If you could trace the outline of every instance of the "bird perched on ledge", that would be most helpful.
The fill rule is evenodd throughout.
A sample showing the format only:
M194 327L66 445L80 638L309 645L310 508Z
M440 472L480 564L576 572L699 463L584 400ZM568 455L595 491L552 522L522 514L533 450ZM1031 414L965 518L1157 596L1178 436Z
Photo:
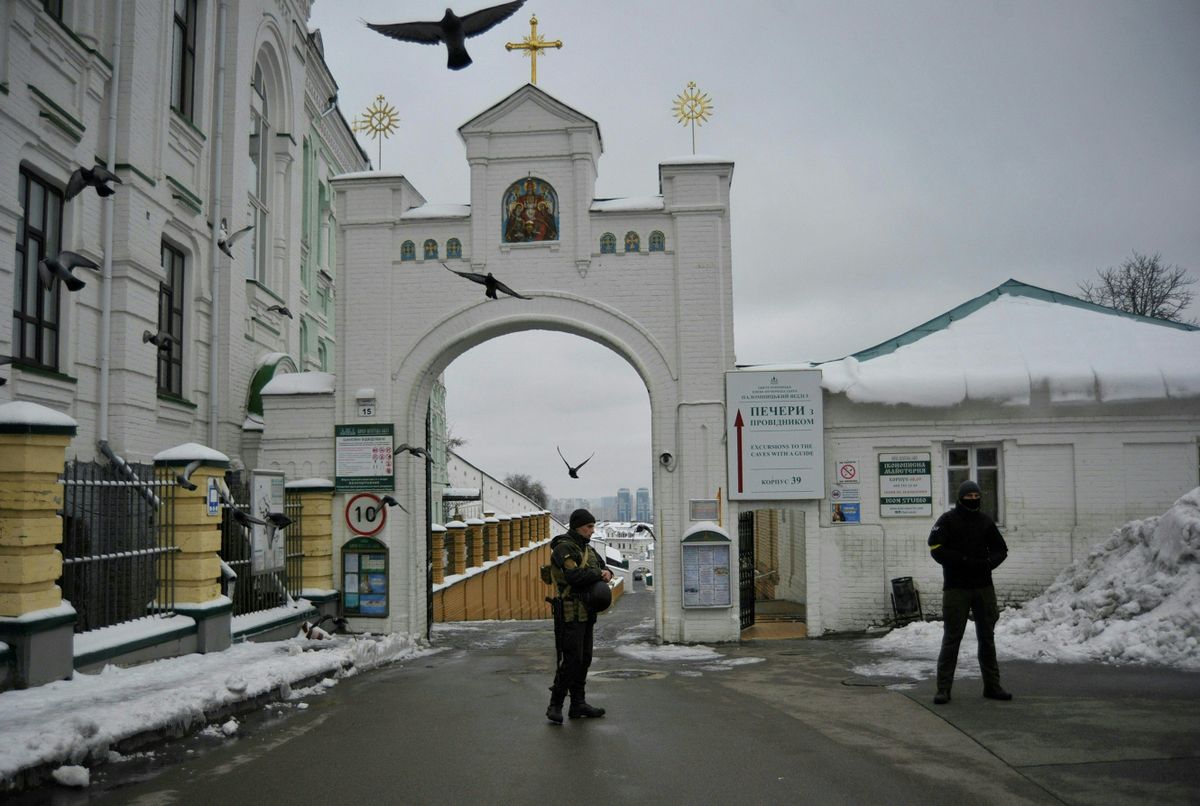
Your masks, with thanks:
M387 24L366 23L367 27L388 37L402 41L434 45L444 42L448 50L448 69L460 70L471 64L472 60L465 47L465 39L485 32L514 14L523 5L524 0L510 2L482 9L460 18L448 7L442 19L437 22L410 22Z

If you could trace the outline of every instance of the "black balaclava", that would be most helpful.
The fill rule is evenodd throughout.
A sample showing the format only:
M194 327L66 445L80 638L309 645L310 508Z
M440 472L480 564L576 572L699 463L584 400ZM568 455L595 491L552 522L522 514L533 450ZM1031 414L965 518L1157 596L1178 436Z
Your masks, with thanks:
M974 480L966 480L960 484L957 494L957 503L965 509L969 511L979 511L982 501L979 499L969 501L964 499L965 494L973 492L982 493L979 486Z

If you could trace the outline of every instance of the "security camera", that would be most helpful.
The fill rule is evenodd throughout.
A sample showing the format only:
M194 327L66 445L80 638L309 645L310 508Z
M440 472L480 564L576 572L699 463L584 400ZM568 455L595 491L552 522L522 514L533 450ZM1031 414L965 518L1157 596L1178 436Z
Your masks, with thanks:
M674 459L673 455L669 452L664 452L660 454L659 460L661 464L665 467L669 468L673 463Z

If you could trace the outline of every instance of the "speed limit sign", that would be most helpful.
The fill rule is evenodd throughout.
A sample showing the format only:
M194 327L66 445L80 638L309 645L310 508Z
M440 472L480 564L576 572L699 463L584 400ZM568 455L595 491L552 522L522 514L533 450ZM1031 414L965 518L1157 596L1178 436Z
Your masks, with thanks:
M358 535L369 536L376 534L382 529L386 521L386 509L379 497L369 493L360 493L350 498L346 505L345 512L345 519L350 529Z

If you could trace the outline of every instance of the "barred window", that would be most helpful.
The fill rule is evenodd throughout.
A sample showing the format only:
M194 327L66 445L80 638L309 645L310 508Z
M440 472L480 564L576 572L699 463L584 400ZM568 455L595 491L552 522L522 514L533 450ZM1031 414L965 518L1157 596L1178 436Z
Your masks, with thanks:
M60 283L56 281L47 290L39 280L38 264L43 258L56 255L61 251L63 197L61 192L27 169L21 167L19 177L19 204L25 215L17 221L13 319L13 357L21 362L55 370L59 368Z
M462 249L460 240L456 238L452 238L447 241L446 250L446 255L448 259L453 258L461 259L462 255Z
M660 231L654 231L650 233L649 242L649 252L660 252L665 251L665 235Z
M415 261L415 243L410 240L405 240L401 246L401 261Z
M194 98L197 0L175 0L174 6L171 107L190 120L193 118Z
M183 354L184 281L185 258L181 251L164 241L161 245L161 264L165 277L160 281L158 315L158 331L171 337L168 349L159 348L157 366L157 391L182 398Z
M616 250L616 242L615 235L610 232L606 232L601 236L600 243L600 254L615 254Z

